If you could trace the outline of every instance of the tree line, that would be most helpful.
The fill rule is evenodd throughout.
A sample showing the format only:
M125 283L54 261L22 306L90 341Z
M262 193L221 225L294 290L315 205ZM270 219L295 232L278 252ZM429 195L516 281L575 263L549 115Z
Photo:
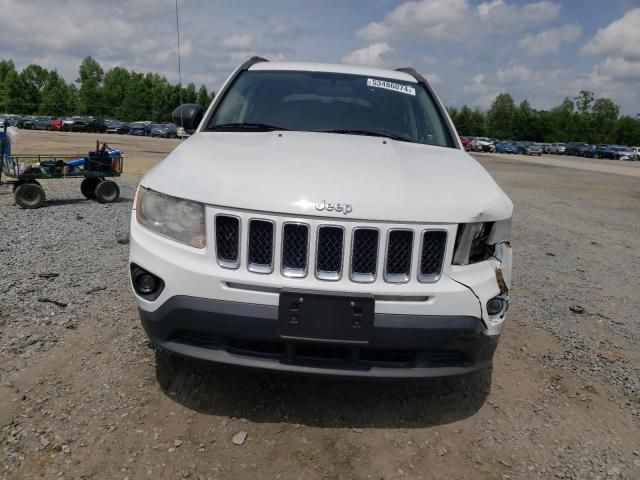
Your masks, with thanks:
M596 98L593 92L582 90L575 98L565 98L561 104L548 110L534 110L526 99L517 106L509 93L498 94L487 112L477 109L472 109L465 105L461 108L447 108L460 136L483 136L507 140L528 140L540 142L562 142L577 141L596 144L609 144L640 145L640 118L620 114L620 107L609 98Z
M170 83L165 77L155 73L140 73L120 67L115 67L105 72L96 60L88 55L80 64L76 82L67 82L54 70L49 70L37 64L31 64L19 72L11 60L0 60L0 112L51 116L90 115L116 118L129 121L135 120L170 121L173 109L180 104L180 97L184 103L198 103L206 108L215 96L203 85L198 88L191 82L184 88ZM469 136L487 136L492 138L549 142L581 141L591 143L615 143L640 146L640 117L620 116L620 107L608 98L596 98L593 92L582 90L575 98L565 98L561 104L549 110L535 110L526 99L517 106L510 94L502 93L497 96L488 110L473 109L465 105L461 108L447 108L459 134Z
M131 121L135 120L170 121L173 109L180 104L180 97L183 103L198 103L207 108L214 96L214 92L209 92L204 84L197 89L193 82L183 87L169 83L165 77L155 73L140 73L120 67L115 67L105 72L96 60L89 56L84 58L79 67L78 77L75 82L67 82L55 69L49 70L37 64L31 64L19 72L12 60L0 60L0 113L9 113L27 115L49 115L59 117L75 115L90 115Z

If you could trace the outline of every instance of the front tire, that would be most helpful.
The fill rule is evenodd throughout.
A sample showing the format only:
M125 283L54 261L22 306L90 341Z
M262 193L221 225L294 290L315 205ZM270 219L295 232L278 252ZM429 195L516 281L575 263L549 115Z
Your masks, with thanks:
M90 199L95 199L95 190L97 186L101 180L98 178L84 178L80 186L81 192L85 198Z
M14 192L14 196L16 204L25 209L35 209L41 207L45 201L45 193L42 187L37 183L33 182L30 182L19 185Z
M95 198L98 202L103 203L113 203L119 198L120 192L118 185L113 181L109 180L105 180L98 183L95 188L94 192Z

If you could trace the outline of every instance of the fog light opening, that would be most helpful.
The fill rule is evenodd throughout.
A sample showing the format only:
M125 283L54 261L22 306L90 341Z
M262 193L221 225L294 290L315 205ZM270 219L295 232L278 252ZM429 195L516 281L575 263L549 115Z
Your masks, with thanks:
M140 273L135 279L139 292L146 295L153 293L157 287L157 283L154 277L146 273Z
M134 264L131 264L131 273L133 288L138 295L148 300L153 301L160 295L164 287L164 282L160 278L153 274Z
M501 313L505 306L505 300L499 297L495 297L488 300L486 305L487 313L491 316L497 315Z

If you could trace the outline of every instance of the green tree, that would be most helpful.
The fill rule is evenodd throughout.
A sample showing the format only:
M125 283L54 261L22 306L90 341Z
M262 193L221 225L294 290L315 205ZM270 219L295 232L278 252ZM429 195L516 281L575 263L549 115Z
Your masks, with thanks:
M102 85L102 102L104 106L104 116L115 116L124 101L127 87L130 80L130 75L129 71L121 67L115 67L104 74Z
M91 114L102 114L104 109L103 107L101 95L102 94L101 87L104 75L104 71L98 62L90 56L84 58L79 68L79 78L75 81L80 84L78 103L78 107L82 113Z
M513 138L513 121L515 109L514 101L510 94L506 93L503 93L496 96L487 114L488 125L491 133L490 134L498 138L505 139Z
M48 78L41 92L40 113L46 115L51 115L59 117L68 115L74 112L75 104L74 99L71 98L71 93L67 84L54 69L48 74Z
M20 75L25 89L24 96L25 102L30 111L36 112L40 110L41 95L42 91L48 80L49 75L49 71L39 65L32 64L23 69Z
M0 87L0 110L4 112L5 111L10 113L21 112L36 113L32 106L28 106L24 95L25 93L25 87L24 82L21 77L15 69L14 69L6 71L7 72Z
M209 105L212 100L205 85L201 85L200 89L198 91L196 103L200 104L204 109L208 108Z
M594 101L591 113L592 117L593 139L596 143L602 143L615 136L616 121L618 120L620 109L613 101L607 98L599 98Z

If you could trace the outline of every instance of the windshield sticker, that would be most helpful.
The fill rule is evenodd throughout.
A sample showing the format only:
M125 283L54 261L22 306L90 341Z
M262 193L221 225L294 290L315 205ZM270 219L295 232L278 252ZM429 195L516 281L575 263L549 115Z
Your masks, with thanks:
M413 87L381 80L368 78L367 81L367 86L377 88L381 88L415 96L415 88Z

